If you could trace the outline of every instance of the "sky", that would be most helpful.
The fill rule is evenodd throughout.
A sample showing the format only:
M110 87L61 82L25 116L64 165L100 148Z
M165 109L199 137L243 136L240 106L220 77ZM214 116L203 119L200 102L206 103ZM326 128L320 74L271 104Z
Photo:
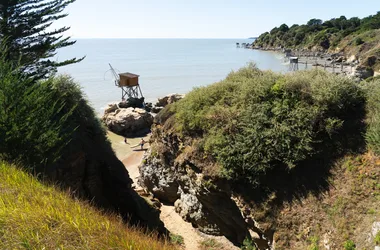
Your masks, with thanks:
M356 16L361 18L375 13L380 10L380 0L307 0L189 0L78 0L64 10L69 16L54 23L53 28L68 26L72 27L66 34L74 38L245 38L258 36L262 33L270 30L274 27L285 23L290 26L294 24L303 24L314 17L325 20L344 15L348 18Z

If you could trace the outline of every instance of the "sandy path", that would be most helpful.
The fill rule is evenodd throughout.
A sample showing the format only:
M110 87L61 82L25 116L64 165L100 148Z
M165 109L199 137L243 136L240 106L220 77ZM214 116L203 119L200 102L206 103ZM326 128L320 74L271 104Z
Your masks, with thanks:
M174 206L169 206L162 204L160 218L164 223L167 229L171 232L180 235L184 238L184 244L186 250L195 250L199 249L199 243L205 239L201 237L197 230L192 227L191 223L185 222L178 213L175 212Z
M139 170L138 168L140 164L142 161L145 151L133 151L135 152L131 152L129 156L126 157L122 162L128 171L130 177L133 181L136 188L138 185L138 183L137 183L139 175Z

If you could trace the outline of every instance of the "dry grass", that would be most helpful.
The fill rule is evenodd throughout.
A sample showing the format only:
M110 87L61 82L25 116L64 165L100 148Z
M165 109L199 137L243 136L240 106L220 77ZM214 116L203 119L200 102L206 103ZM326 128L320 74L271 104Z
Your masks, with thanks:
M332 170L332 176L329 178L330 186L329 190L317 197L313 194L292 203L286 203L279 207L273 206L274 202L268 201L269 207L263 203L253 208L253 217L260 221L260 225L268 228L276 224L276 231L274 236L276 244L276 249L324 249L324 245L329 245L331 249L344 249L344 244L349 241L355 242L357 249L373 249L375 244L375 239L368 239L373 222L380 220L380 158L371 153L361 155L347 156L340 161ZM267 213L272 213L271 217Z
M105 215L82 201L74 200L64 193L51 186L45 186L35 178L7 164L0 162L0 249L129 249L176 249L168 243L158 241L154 235L144 235L140 230L127 227L120 218L114 215Z

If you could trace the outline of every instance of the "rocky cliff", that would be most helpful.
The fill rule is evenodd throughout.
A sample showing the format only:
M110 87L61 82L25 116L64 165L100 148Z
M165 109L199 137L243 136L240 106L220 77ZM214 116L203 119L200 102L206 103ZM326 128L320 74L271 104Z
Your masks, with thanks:
M156 120L157 124L153 127L152 134L151 149L146 156L140 168L140 177L139 184L154 194L160 201L172 204L174 204L176 212L180 214L185 221L191 222L193 226L203 233L219 236L220 235L226 236L230 241L237 245L241 245L246 238L250 238L249 226L244 219L240 210L233 198L233 194L230 185L226 180L214 177L201 170L206 168L210 162L205 159L201 159L197 153L193 151L191 145L194 141L190 140L186 141L181 140L176 134L164 129L164 124L160 122L161 116L159 115Z

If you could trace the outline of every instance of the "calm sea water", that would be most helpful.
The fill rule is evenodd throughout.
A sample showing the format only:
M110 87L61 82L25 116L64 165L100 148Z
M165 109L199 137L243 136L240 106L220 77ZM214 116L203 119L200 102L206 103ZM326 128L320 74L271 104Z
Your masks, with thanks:
M274 71L286 71L287 67L278 54L246 49L236 48L236 43L251 42L253 40L241 39L79 39L75 45L60 50L57 55L58 61L74 57L87 56L82 62L60 68L59 73L71 74L82 87L93 107L99 112L110 102L119 101L121 97L121 90L114 85L114 79L109 69L108 62L120 72L130 72L140 75L139 83L146 101L155 102L157 98L172 93L187 93L195 87L207 85L224 79L232 70L236 70L250 62L255 62L260 69L270 69Z

